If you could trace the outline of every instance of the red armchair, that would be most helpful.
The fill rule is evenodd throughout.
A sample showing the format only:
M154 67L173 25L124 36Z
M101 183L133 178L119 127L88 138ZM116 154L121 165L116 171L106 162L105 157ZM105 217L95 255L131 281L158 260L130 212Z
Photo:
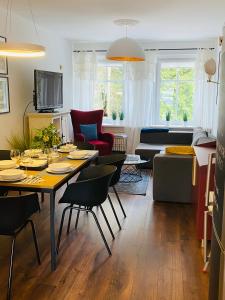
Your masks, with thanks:
M85 137L81 132L80 128L80 124L97 124L97 131L98 139L96 140L90 140L87 142L95 146L95 149L99 151L99 155L107 155L111 154L114 140L114 135L110 133L103 133L102 130L103 110L83 111L75 110L71 110L71 118L73 127L74 135L74 141L77 142L86 142Z

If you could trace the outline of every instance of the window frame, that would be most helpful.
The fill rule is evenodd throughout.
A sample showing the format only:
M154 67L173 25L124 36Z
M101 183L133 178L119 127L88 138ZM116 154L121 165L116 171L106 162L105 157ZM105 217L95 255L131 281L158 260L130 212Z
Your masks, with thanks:
M122 93L123 91L122 99L121 108L122 106L122 110L124 113L125 106L124 95L125 91L125 87L124 70L124 63L120 62L110 62L106 60L101 60L97 62L97 68L98 70L98 66L102 66L106 68L111 67L122 67L123 71L123 73L122 80L107 80L109 79L103 80L98 80L98 76L96 72L96 85L95 90L96 92L96 88L99 83L103 83L106 87L108 84L109 83L115 83L122 84ZM110 115L106 116L103 116L103 122L107 123L110 121L112 121L112 116ZM117 115L117 120L119 120L118 117Z
M158 125L167 125L166 120L161 120L160 117L160 97L161 77L161 65L164 63L183 63L181 62L187 63L189 62L194 64L195 66L195 57L196 56L192 55L188 57L179 57L178 55L171 57L159 57L157 62L156 71L156 106L155 104L156 112L155 123ZM183 121L176 120L171 120L170 122L170 126L178 126L182 125L183 127ZM193 118L192 120L188 120L188 125L191 126L193 125ZM176 83L180 81L176 79ZM193 106L194 104L194 98L193 100ZM195 99L195 94L194 97Z

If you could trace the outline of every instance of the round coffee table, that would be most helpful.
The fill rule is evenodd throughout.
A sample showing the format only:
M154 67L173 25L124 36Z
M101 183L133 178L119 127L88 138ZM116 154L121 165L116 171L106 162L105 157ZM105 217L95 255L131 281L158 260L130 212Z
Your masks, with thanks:
M149 160L142 160L139 155L136 155L128 154L126 160L124 161L124 165L121 172L120 181L121 182L125 183L138 182L142 180L141 167L143 165L149 162Z

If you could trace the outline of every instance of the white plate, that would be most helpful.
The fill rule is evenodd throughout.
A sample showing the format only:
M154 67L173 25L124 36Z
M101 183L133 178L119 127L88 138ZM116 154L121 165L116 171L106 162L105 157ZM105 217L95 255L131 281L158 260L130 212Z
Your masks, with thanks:
M15 168L16 166L16 162L12 160L1 160L0 163L0 169L4 170L7 169Z
M23 170L13 169L9 169L1 171L0 172L0 178L4 180L10 180L19 179L24 173L24 171Z
M47 164L47 160L32 160L32 161L25 163L22 162L21 161L20 166L25 167L32 167L36 168L41 167Z
M77 156L69 155L66 157L72 160L81 160L86 159L90 157L89 155L84 156L80 157L82 156Z
M85 150L76 150L74 151L70 151L70 155L72 156L79 157L83 157L89 155L89 152Z
M26 178L27 176L28 175L24 174L19 178L15 179L4 179L0 177L0 181L5 182L15 182L20 181Z
M52 168L48 168L45 170L49 173L56 174L64 174L69 173L75 169L71 167L65 171L57 171L50 169Z
M68 171L68 169L72 167L70 163L53 163L49 165L49 168L53 171L59 172Z
M28 156L32 157L36 157L40 154L42 154L42 149L27 149L26 151L25 149L25 154Z

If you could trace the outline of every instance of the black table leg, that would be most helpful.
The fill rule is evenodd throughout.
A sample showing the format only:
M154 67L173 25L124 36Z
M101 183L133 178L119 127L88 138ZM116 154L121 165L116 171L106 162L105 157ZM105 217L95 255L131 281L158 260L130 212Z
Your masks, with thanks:
M53 190L50 194L50 232L51 250L51 270L54 271L56 270L57 262L56 242L55 239L55 193Z

